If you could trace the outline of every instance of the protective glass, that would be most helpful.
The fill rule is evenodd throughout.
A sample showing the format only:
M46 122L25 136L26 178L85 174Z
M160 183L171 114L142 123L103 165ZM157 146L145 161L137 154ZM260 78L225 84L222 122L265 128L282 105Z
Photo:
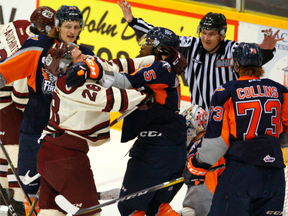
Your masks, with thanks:
M155 47L159 46L160 42L156 39L152 39L149 37L147 37L147 34L144 34L139 40L138 45L141 46L151 46Z

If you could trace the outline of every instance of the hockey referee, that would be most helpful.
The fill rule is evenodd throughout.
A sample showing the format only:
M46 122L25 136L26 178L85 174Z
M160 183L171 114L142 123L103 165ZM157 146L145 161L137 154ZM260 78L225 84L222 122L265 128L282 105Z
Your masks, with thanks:
M196 38L192 36L179 36L180 46L180 50L186 58L188 62L188 66L185 72L185 77L189 87L192 105L196 104L204 108L208 113L213 92L219 86L229 81L238 79L238 74L234 72L230 69L230 61L235 48L239 45L237 42L225 39L227 28L227 22L224 14L208 12L202 19L197 29L197 34L200 36ZM120 1L123 3L121 7L124 16L130 27L132 27L139 39L150 30L154 26L145 22L143 19L133 17L130 4L125 1ZM272 29L266 29L264 33L264 38L261 44L258 44L262 50L264 64L272 59L276 50L275 49L276 42L285 39L283 38L274 38L278 35L279 30L272 35L271 33Z

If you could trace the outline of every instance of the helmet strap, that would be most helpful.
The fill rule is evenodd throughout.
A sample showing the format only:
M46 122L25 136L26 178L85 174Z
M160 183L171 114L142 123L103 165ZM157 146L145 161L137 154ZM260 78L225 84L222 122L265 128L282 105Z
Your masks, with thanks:
M220 40L217 46L216 46L210 51L209 52L209 53L214 51L215 49L219 48L221 44L221 40Z

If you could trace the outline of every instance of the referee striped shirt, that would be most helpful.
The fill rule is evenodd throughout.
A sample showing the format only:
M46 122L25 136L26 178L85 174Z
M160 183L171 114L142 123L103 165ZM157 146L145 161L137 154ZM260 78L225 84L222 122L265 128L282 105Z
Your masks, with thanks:
M230 67L230 61L231 61L233 52L238 45L238 42L227 40L222 40L219 48L214 54L210 54L204 49L200 38L180 36L179 38L180 42L180 52L187 58L188 66L185 71L185 78L188 83L192 105L196 104L202 107L209 113L210 103L213 93L216 88L229 81L238 79L238 75ZM134 29L138 39L144 34L154 27L153 25L146 23L143 19L134 17L132 21L127 24ZM263 64L272 59L275 51L275 47L273 50L262 50L263 58Z
M179 37L180 41L180 50L186 58L188 63L188 66L185 72L185 77L189 87L190 92L190 96L192 104L197 104L202 107L208 112L210 107L210 103L214 90L221 85L229 81L238 79L237 74L231 70L230 65L230 61L235 48L239 45L234 41L225 40L221 42L219 49L215 53L211 54L207 53L205 49L203 48L200 37L197 38L193 37Z

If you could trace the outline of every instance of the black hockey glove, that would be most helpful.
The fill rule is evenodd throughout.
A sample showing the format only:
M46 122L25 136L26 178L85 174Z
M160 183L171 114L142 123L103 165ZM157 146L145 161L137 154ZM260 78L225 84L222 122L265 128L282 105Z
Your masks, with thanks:
M146 110L152 108L152 107L156 102L156 96L153 90L147 86L144 86L139 89L142 93L143 92L147 94L147 97L139 104L138 105L138 109L141 110Z
M168 57L164 60L166 61L171 65L176 74L180 74L179 75L184 73L186 68L188 65L187 61L183 54L178 51L173 47L171 46L167 46L169 47L164 47L160 49L160 55L164 55Z
M205 175L209 172L209 168L212 166L208 164L202 164L198 163L195 157L195 154L193 154L189 156L188 160L183 172L184 181L187 186L193 186L203 184L205 180Z
M99 80L102 78L103 74L103 69L100 63L91 59L88 59L83 62L78 62L74 64L67 70L66 74L67 76L66 77L65 84L69 87L71 87L79 84L83 82L87 79Z

